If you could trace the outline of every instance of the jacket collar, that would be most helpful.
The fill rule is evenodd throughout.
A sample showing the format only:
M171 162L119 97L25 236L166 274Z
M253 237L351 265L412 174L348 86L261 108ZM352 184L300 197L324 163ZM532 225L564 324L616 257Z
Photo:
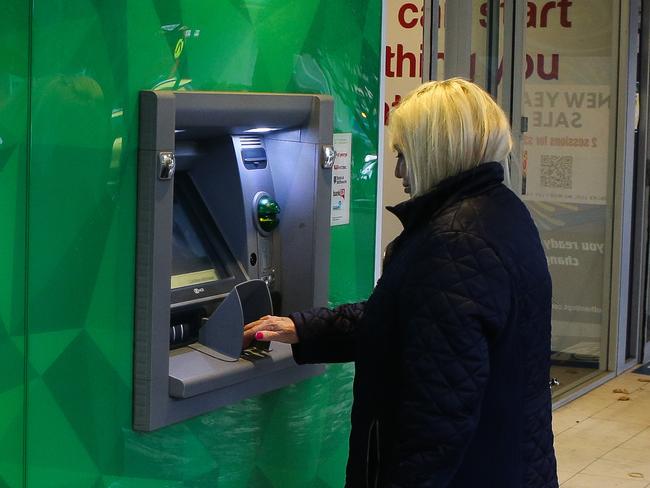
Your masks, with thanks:
M418 225L421 221L430 217L435 212L465 198L482 193L500 184L504 178L503 166L497 162L488 162L443 180L427 193L405 201L395 206L387 207L389 211L398 217L405 229L410 229Z

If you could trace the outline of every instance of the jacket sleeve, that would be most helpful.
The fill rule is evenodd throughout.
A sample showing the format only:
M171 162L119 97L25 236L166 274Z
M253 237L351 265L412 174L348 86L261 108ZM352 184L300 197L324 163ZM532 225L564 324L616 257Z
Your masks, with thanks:
M292 346L294 359L298 364L348 362L355 361L358 324L364 312L365 302L342 305L333 309L325 308L318 308L288 315L295 324L299 342Z
M397 415L397 441L389 467L392 488L447 487L456 473L479 422L482 399L490 372L488 343L499 335L507 323L511 302L510 276L496 252L482 239L470 234L451 232L431 236L418 254L417 266L409 271L400 294L402 367L400 371L401 392Z

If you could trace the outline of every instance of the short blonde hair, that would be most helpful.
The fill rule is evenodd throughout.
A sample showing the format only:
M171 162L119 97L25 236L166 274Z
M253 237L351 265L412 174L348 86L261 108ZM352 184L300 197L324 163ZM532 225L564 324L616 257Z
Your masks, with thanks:
M505 113L487 93L475 84L460 78L425 83L410 93L393 111L390 117L389 129L391 146L404 156L413 197L427 192L444 179L475 167L484 162L496 161L504 162L512 149L512 138L509 124Z

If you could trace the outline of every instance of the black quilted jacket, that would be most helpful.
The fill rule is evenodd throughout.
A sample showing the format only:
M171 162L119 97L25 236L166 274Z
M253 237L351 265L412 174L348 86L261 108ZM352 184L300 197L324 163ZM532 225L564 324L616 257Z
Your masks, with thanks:
M499 163L487 163L442 182L432 192L405 202L391 209L404 224L404 232L390 245L381 279L367 302L292 314L300 341L293 349L297 363L355 362L356 370L346 487L465 488L553 488L558 486L551 425L551 401L549 385L551 317L551 282L539 235L524 204L503 184L503 169Z

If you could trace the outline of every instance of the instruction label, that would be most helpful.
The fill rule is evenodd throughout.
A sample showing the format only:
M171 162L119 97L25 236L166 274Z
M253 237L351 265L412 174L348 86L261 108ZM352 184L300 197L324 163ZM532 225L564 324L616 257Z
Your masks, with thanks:
M350 206L351 153L352 137L352 133L337 133L333 135L333 144L335 152L335 159L332 171L332 187L331 210L331 226L349 224Z

